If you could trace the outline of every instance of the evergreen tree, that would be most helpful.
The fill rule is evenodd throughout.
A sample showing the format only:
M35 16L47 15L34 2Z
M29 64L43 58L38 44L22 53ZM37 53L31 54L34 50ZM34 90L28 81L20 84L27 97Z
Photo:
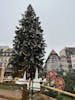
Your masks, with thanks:
M32 75L32 72L35 72L36 67L39 68L41 68L43 64L45 49L45 43L42 32L44 31L41 28L39 20L39 17L36 17L36 15L31 5L29 5L26 12L23 15L22 13L22 18L19 22L19 26L17 27L16 28L16 32L15 30L16 35L14 40L13 43L13 49L14 53L13 51L12 62L11 60L14 70L18 70L17 71L23 68L29 69L29 70Z

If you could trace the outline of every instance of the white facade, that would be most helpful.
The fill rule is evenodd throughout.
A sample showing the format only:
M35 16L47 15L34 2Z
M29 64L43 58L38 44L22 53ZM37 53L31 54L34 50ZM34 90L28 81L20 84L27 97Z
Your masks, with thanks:
M71 56L72 68L73 69L75 70L75 54L73 55L71 55Z

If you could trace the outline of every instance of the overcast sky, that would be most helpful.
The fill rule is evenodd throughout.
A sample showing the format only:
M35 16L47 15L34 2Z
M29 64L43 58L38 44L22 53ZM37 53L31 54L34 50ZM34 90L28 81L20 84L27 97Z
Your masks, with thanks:
M12 46L13 43L12 42L14 38L15 33L14 32L16 28L14 27L18 26L19 23L17 22L22 18L21 14L23 14L29 4L33 4L32 5L35 11L36 15L40 17L41 25L44 31L44 33L43 31L44 37L46 41L47 46L46 49L46 56L44 57L47 57L51 50L54 49L55 49L57 53L58 52L63 48L67 46L71 47L71 46L75 47L75 0L0 0L0 45L5 45Z

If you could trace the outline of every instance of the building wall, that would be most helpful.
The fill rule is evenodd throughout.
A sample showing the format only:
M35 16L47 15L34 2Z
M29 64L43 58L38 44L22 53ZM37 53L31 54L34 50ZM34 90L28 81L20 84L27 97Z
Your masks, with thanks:
M60 61L61 69L62 69L66 71L68 71L68 65L66 56L62 56L60 57Z
M1 80L0 81L1 83L4 77L4 76L6 72L7 74L6 69L10 69L8 67L9 60L12 54L12 49L6 46L5 45L5 49L4 47L1 48L0 46L0 76Z
M71 55L71 56L72 68L73 69L75 70L75 54L73 55Z
M49 56L46 61L44 69L46 72L53 70L56 71L56 70L60 70L60 60L58 54L53 50L52 50Z
M7 67L9 62L9 60L12 54L12 49L10 48L5 48L1 50L0 55L0 66Z
M47 71L51 70L55 70L59 69L60 64L59 59L57 55L51 55L50 58L47 63Z
M61 58L61 56L66 56L66 54L65 49L62 49L59 53Z
M74 63L74 56L73 56L75 53L75 48L73 47L74 48L67 47L65 48L60 51L60 57L61 61L60 59L61 63L60 61L62 69L66 71L73 70L74 68L73 69Z
M45 67L44 68L45 72L47 72L51 70L57 71L55 70L61 70L61 69L65 71L71 71L75 70L75 48L73 47L74 48L66 47L59 52L59 57L58 54L53 50L52 50L45 63Z

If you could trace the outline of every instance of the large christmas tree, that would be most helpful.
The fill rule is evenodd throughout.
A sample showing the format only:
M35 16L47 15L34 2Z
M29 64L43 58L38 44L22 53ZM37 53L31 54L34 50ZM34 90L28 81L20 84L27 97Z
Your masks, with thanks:
M45 45L44 41L45 42L43 38L43 33L42 35L43 30L41 28L39 20L39 17L36 17L36 15L31 5L30 4L24 14L22 14L22 18L19 22L19 26L17 27L16 28L16 32L15 30L16 35L14 40L13 43L13 50L14 50L12 58L12 63L14 70L18 71L19 70L25 68L26 70L30 69L29 70L32 75L32 72L35 72L36 67L38 68L42 68L44 57L45 49Z

